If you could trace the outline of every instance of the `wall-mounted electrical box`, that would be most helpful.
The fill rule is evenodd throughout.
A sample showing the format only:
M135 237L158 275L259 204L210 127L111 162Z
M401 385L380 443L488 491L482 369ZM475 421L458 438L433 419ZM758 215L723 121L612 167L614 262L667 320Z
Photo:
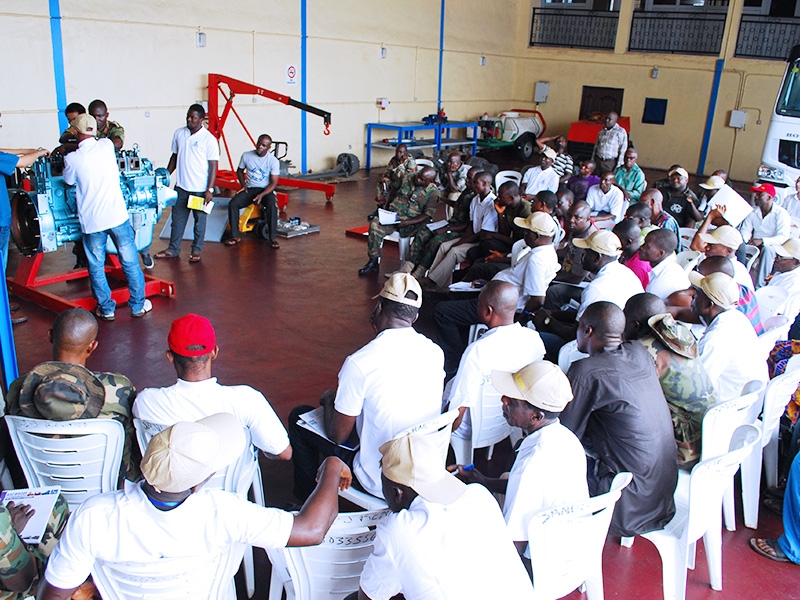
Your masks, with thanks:
M544 82L540 81L535 83L534 98L534 102L539 103L546 103L549 91L549 82Z
M728 126L732 128L743 129L746 125L747 111L739 110L731 110Z

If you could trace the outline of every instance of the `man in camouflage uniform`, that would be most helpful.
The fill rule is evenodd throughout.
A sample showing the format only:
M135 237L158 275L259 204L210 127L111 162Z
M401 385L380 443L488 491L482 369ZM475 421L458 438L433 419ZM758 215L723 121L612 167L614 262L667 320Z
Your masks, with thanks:
M470 222L470 205L476 194L472 184L474 176L483 171L477 167L472 167L467 175L467 187L460 195L454 204L453 212L448 224L434 232L427 227L420 229L414 237L405 261L399 270L403 272L413 273L417 279L421 278L432 264L440 245L444 242L460 237L466 230Z
M118 151L122 149L124 142L124 129L119 123L108 120L108 110L106 105L103 100L95 99L89 104L88 109L89 114L95 118L97 122L97 138L109 138L114 144L116 150Z
M466 188L466 179L469 166L463 164L460 152L453 152L448 155L447 160L442 166L439 175L439 179L443 188L440 193L440 197L451 202L455 202L459 196Z
M362 275L378 271L383 239L397 230L402 238L409 237L414 235L422 229L433 219L438 203L438 190L434 182L436 171L431 167L426 167L412 175L408 175L404 178L396 197L388 206L387 210L396 212L398 220L396 224L386 225L381 225L377 218L370 223L368 239L368 262L357 272Z
M390 161L382 177L377 186L376 201L383 205L393 200L401 186L403 178L407 175L416 172L417 168L416 161L408 153L406 144L398 144L395 155ZM373 215L378 216L376 211Z
M16 505L11 501L7 507L0 505L0 600L20 600L35 595L39 581L47 561L59 538L66 523L69 512L67 502L59 495L47 523L42 539L38 545L27 545L19 536L31 515L28 512L29 506L24 504Z
M53 361L40 364L30 372L21 376L10 385L6 401L6 414L58 421L93 418L112 418L122 423L125 429L121 475L133 482L138 478L140 455L131 416L131 407L137 391L128 378L118 373L92 372L86 368L86 361L98 346L97 336L98 326L95 317L86 309L76 308L60 313L48 333L49 338L53 346ZM64 399L67 391L73 402Z
M626 340L638 339L653 357L661 386L671 413L677 447L679 468L689 470L700 460L702 423L705 411L716 404L718 399L710 378L698 356L697 342L688 327L676 321L667 312L664 302L652 293L641 293L630 298L625 306L626 328L624 334Z

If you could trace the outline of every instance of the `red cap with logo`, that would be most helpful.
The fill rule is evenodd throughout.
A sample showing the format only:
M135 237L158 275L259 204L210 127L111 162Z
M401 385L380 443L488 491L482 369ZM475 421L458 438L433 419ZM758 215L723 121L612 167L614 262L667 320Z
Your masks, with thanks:
M168 337L168 343L170 350L179 355L189 357L200 356L211 353L216 346L216 340L214 328L209 320L202 316L190 313L173 321Z
M756 186L751 186L750 191L757 193L764 192L768 193L772 197L776 197L776 191L774 185L770 183L761 183Z

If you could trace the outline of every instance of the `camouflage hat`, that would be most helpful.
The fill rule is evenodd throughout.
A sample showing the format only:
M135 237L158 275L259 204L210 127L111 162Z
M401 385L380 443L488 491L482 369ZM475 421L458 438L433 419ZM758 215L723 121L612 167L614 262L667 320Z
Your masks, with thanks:
M55 361L50 361L39 365L26 375L20 391L19 404L21 413L26 417L58 421L95 418L100 412L105 402L105 389L100 379L88 369L80 365Z
M682 323L677 322L670 313L654 315L648 319L648 324L657 337L671 350L675 353L690 359L698 358L698 348L696 340L688 327Z

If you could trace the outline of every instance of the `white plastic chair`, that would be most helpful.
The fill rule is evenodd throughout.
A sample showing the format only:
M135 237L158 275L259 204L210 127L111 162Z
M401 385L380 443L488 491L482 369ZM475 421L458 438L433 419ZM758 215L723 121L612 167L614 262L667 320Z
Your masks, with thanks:
M458 409L453 409L429 420L406 429L395 435L393 439L397 439L411 433L423 435L432 436L435 442L440 448L443 463L446 461L452 425L458 415ZM366 510L378 510L387 508L386 501L351 487L346 490L339 490L339 496Z
M487 454L487 460L491 460L495 444L509 437L511 429L502 413L502 394L496 391L490 382L485 382L481 388L476 406L469 408L469 412L471 424L471 435L469 439L457 436L455 430L451 435L450 444L453 448L456 462L463 465L472 463L474 450L478 448L488 447Z
M693 270L698 263L702 254L699 252L692 250L684 250L676 255L676 261L687 273ZM684 246L688 248L688 245Z
M764 407L761 419L763 458L767 486L774 488L778 483L778 449L779 423L789 401L800 383L800 370L796 369L789 370L788 365L785 372L771 380L767 385L764 395ZM757 519L758 495L760 491L757 487L755 491L756 508L755 515ZM760 482L760 471L754 481ZM746 525L750 526L745 518ZM753 527L757 526L756 520ZM745 506L745 515L747 511Z
M776 315L763 320L763 324L764 330L758 338L758 343L760 347L762 356L765 362L777 341L788 339L789 330L792 324L787 317L780 315Z
M522 175L520 172L513 170L505 170L503 171L499 171L495 176L495 190L499 190L500 186L504 183L508 181L514 181L518 185L520 185L522 179Z
M609 492L582 502L564 505L538 512L530 521L528 539L534 541L529 546L534 587L534 598L544 600L560 598L585 585L588 600L603 600L602 553L613 513L614 507L622 492L632 479L632 473L624 472L614 476Z
M692 241L697 231L695 228L681 227L680 230L680 234L681 246L684 250L684 251L689 249Z
M6 419L10 435L24 474L30 487L58 485L72 512L84 501L97 494L116 490L121 462L124 438L124 426L114 419L93 419L66 421L50 421L7 415Z
M558 359L558 365L565 374L568 371L571 364L576 361L588 357L588 354L581 352L577 349L577 340L572 340L560 348Z
M398 245L398 253L400 261L404 261L409 251L411 243L415 236L401 237L397 231L396 231L384 238L381 243L381 247L383 247L383 243L388 240L391 241L395 241Z
M791 216L790 232L790 236L794 238L800 237L800 217Z
M765 286L755 290L755 294L758 304L762 320L778 315L784 314L784 309L788 299L788 292L785 288L777 286Z
M116 600L195 600L193 584L198 576L204 576L203 572L199 574L195 558L174 561L174 569L167 575L153 575L153 563L108 563L96 560L92 569L92 579L103 597ZM217 562L217 569L208 596L209 600L236 600L236 594L233 576L240 561L233 562L225 556L221 556Z
M470 326L468 337L468 345L476 341L487 331L488 331L488 327L482 323L474 324Z
M257 458L257 451L250 441L250 433L245 429L247 444L244 452L240 458L231 465L217 472L204 486L209 489L220 489L234 493L246 499L249 491L252 487L255 504L265 506L262 477ZM136 430L138 444L143 456L151 438L169 426L152 423L134 418L134 426ZM244 562L244 575L248 598L253 597L255 590L255 579L252 547L248 552L245 546L241 546L241 551L238 555L239 560L234 563ZM235 568L230 576L235 575Z
M358 590L360 577L364 565L372 550L376 534L375 526L391 512L385 508L381 510L353 513L342 513L336 519L320 545L311 547L272 549L267 550L272 566L269 600L280 600L282 592L285 588L287 600L313 600L320 599L339 600Z
M676 512L674 517L663 529L641 534L656 546L662 561L662 572L664 596L665 600L685 600L686 594L687 568L694 569L694 549L696 541L702 537L706 553L711 586L716 591L722 590L722 531L719 505L725 490L741 464L754 449L760 438L760 431L754 425L744 425L736 431L730 451L719 456L701 461L691 471L689 494L686 498L676 498Z
M760 249L755 246L747 244L745 252L746 261L745 265L748 271L752 269L760 253Z
M419 170L424 167L428 166L434 168L435 168L435 166L432 160L424 158L417 158L419 159L415 159L415 161L417 165L417 169Z

